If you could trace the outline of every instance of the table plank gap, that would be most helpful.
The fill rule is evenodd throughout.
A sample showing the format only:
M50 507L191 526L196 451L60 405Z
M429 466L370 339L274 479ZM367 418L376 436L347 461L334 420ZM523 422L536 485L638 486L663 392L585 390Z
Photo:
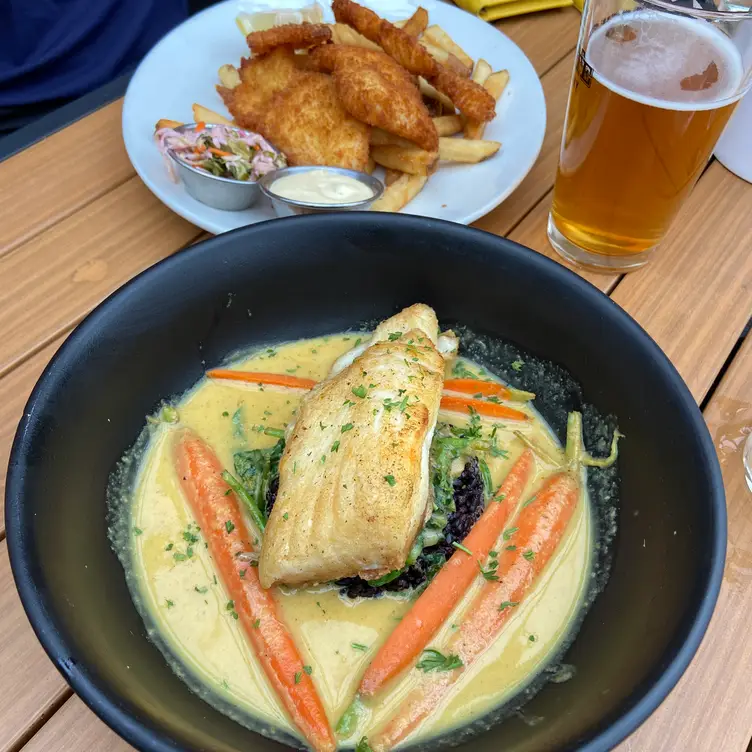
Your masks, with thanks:
M104 749L108 752L135 752L133 748L108 727L76 696L72 696L34 736L23 748L23 752L48 752L53 749L63 752L100 752Z
M47 230L29 243L0 258L0 331L8 333L0 343L0 374L7 372L28 357L40 344L68 330L107 295L136 274L188 244L201 235L201 230L187 222L161 204L136 177Z
M0 658L0 696L4 700L0 704L0 752L11 752L19 747L70 694L70 689L48 658L29 625L13 582L6 542L0 543Z
M751 306L752 276L752 224L748 221L752 213L752 194L747 183L731 174L719 162L714 162L701 178L648 266L627 276L614 292L613 299L637 320L657 342L680 372L698 402L702 401L752 314Z
M536 207L552 188L558 163L565 111L573 62L573 54L568 54L547 73L541 79L546 100L547 114L546 132L540 154L531 170L512 194L499 206L483 217L472 223L474 227L499 235L507 235Z
M729 525L727 560L718 603L708 631L694 660L674 690L650 719L636 732L617 748L617 752L669 752L713 749L736 752L746 749L752 732L752 697L749 668L752 663L752 642L749 638L749 615L752 610L752 517L749 513L750 493L746 485L742 460L743 443L752 426L752 337L747 337L705 410L705 418L719 455L726 490Z
M121 185L135 174L127 156L121 135L122 100L117 100L34 145L0 164L0 184L12 188L5 191L0 209L0 257ZM55 180L50 180L50 174L55 174Z

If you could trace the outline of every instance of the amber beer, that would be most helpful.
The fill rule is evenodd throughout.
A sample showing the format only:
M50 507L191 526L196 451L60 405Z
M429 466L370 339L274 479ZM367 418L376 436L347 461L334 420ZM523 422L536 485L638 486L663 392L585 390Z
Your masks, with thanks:
M659 241L703 169L738 100L742 76L741 57L731 41L709 23L646 9L613 17L593 32L585 50L581 50L573 79L549 226L551 241L564 255L578 261L616 268L641 265Z

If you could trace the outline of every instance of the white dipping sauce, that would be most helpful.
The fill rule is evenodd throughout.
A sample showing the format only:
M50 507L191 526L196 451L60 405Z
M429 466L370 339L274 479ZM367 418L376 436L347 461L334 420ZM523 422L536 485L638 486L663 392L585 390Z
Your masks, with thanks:
M268 190L282 198L308 203L323 204L343 204L361 201L372 198L374 194L370 188L353 177L324 169L318 169L289 174L274 181Z

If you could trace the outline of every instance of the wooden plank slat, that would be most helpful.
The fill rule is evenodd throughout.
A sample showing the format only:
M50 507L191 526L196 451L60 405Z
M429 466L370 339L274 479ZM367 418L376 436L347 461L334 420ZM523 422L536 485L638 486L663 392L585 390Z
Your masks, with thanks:
M0 645L0 698L0 752L6 752L15 748L28 735L29 731L42 722L70 690L67 685L47 657L37 640L26 618L13 582L6 545L4 541L0 545Z
M715 162L707 170L690 196L649 265L639 272L627 275L614 292L613 299L643 325L677 367L698 402L702 401L752 314L752 192L749 185Z
M25 404L35 382L50 359L64 339L59 338L0 380L0 538L4 535L5 527L4 506L6 474L12 441Z
M94 715L78 697L73 696L62 707L22 749L22 752L49 752L53 749L57 752L129 752L134 752L134 748L122 739Z
M552 192L550 191L508 236L512 240L530 248L557 261L568 268L574 271L607 294L616 284L621 276L617 274L602 274L588 271L571 265L555 252L548 240L546 229L548 216L551 204Z
M742 446L752 427L752 337L748 336L705 410L705 418L719 454L726 489L729 524L727 561L718 603L706 636L693 662L672 693L651 718L634 734L617 748L620 752L699 752L712 749L728 752L741 752L747 748L752 730L752 642L749 631L749 616L752 611L752 516L750 512L751 495L745 481L742 460Z
M572 7L537 13L534 19L526 15L501 20L493 24L520 47L530 60L539 76L547 71L565 55L573 50L577 42L581 18L581 14Z
M553 186L559 158L561 139L565 112L573 63L573 55L569 54L541 78L546 101L547 113L546 133L540 154L531 170L511 196L495 209L475 222L472 226L500 235L505 235L542 199Z
M127 180L135 173L128 159L120 134L121 128L122 100L118 100L67 127L0 164L0 185L4 185L3 200L0 209L0 256L68 216Z
M136 177L125 183L14 251L0 258L0 329L5 335L0 342L0 374L5 373L45 343L70 328L104 297L134 275L198 237L202 232L162 205Z

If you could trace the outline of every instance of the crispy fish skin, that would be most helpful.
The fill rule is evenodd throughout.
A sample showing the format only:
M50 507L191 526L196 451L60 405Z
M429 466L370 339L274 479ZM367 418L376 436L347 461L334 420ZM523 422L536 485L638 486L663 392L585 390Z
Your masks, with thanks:
M251 32L246 38L249 47L254 55L264 55L281 46L293 49L305 49L329 42L333 36L330 27L325 24L300 23L277 26L270 29Z
M380 45L384 50L411 73L423 77L448 96L462 113L476 120L487 121L494 118L496 103L494 99L482 86L471 80L464 79L440 64L424 49L416 39L370 10L359 5L351 0L334 0L332 7L337 21L350 25L373 42Z
M401 326L410 326L398 339L373 337L368 347L348 365L316 386L303 400L281 461L279 491L266 528L258 571L263 586L324 582L357 575L371 579L402 567L431 507L428 453L437 419L446 362L436 346L438 328L434 312L426 306L414 306L414 315L406 314L400 324L386 320L384 331L403 332Z
M269 54L251 59L243 59L239 68L240 84L232 89L218 86L217 90L234 119L240 126L255 131L259 131L270 101L273 96L283 90L292 82L299 79L302 74L294 52L288 48L277 48Z
M354 118L344 108L337 95L334 83L330 76L319 73L300 73L299 78L271 97L257 129L277 148L285 154L290 165L324 165L364 171L368 164L370 127Z
M438 133L413 79L408 72L385 53L344 45L327 45L316 49L308 56L311 64L321 70L332 71L337 94L348 112L357 119L409 140L427 151L436 151L438 147Z

